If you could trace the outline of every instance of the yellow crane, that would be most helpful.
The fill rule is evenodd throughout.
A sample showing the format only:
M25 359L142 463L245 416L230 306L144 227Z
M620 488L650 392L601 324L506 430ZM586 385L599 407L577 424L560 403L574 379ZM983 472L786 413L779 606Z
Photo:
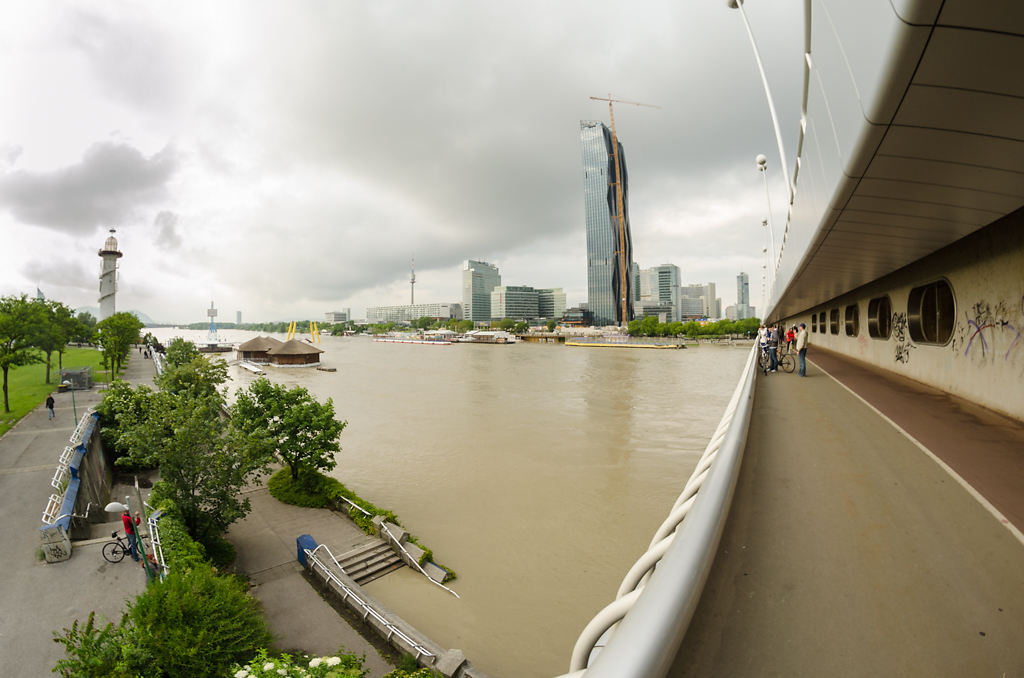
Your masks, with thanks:
M619 103L660 109L660 106L633 101L617 99L611 94L606 97L600 97L590 96L591 100L608 101L612 142L612 150L614 166L615 185L619 236L616 254L619 263L620 285L621 323L624 328L628 323L627 278L627 267L625 245L625 231L622 186L620 176L620 162L614 116L613 103Z

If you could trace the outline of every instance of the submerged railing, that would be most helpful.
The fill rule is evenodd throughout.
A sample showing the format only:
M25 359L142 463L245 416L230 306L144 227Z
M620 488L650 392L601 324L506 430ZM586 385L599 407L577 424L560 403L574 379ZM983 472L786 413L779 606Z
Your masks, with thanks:
M653 678L664 675L670 667L696 608L718 547L738 475L751 414L757 349L754 345L722 419L669 515L656 532L648 549L627 573L613 602L600 611L584 629L573 650L569 675L590 678Z

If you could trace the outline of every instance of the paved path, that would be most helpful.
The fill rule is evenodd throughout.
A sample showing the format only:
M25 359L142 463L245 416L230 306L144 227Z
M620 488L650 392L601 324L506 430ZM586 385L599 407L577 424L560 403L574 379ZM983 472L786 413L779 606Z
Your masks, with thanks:
M365 655L364 667L370 670L370 678L377 678L393 670L380 656L374 647L349 625L302 575L302 568L297 562L296 537L308 533L319 543L324 543L338 556L372 539L348 519L327 509L309 509L283 504L271 496L264 486L247 492L253 509L246 517L232 525L227 536L237 549L236 568L248 576L254 585L251 591L263 604L277 647L282 650L300 649L316 655L336 654L341 647L349 652Z
M63 647L53 642L53 632L70 626L75 619L85 620L91 610L109 621L119 620L126 601L144 590L146 583L145 572L128 559L117 564L106 563L101 554L102 543L74 547L71 560L47 565L36 557L42 513L52 489L50 483L58 458L75 426L71 393L55 394L55 420L49 420L42 403L0 439L0 500L5 518L0 523L0 597L3 612L0 616L0 675L47 676L63 652ZM134 354L124 373L125 379L137 383L150 383L155 372L151 362ZM98 387L73 394L79 417L102 398Z
M933 458L866 403L824 373L819 364L849 380L852 388L877 405L940 458L959 455L960 474L979 481L978 491L999 494L1008 483L1020 500L1024 427L911 382L890 378L816 349L806 379L780 373L758 378L752 423L733 506L705 592L677 658L672 676L1024 676L1024 543ZM1016 515L1016 504L993 498L1005 515ZM980 439L991 444L972 458L962 450L980 450Z

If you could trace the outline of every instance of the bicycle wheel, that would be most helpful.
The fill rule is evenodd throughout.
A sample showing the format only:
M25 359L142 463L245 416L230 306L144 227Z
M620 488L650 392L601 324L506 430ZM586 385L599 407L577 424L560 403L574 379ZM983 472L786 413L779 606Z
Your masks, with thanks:
M102 551L103 556L108 562L115 563L122 561L126 555L125 550L118 542L109 542L103 546Z
M787 353L781 357L780 361L779 361L781 369L788 373L792 373L795 368L795 361L791 354Z

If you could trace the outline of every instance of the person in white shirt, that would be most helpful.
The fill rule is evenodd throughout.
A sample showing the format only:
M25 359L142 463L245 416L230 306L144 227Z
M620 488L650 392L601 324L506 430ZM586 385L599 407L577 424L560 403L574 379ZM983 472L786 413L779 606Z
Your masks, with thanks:
M800 323L796 338L796 347L798 354L799 376L806 377L806 356L808 344L808 335L805 323Z

